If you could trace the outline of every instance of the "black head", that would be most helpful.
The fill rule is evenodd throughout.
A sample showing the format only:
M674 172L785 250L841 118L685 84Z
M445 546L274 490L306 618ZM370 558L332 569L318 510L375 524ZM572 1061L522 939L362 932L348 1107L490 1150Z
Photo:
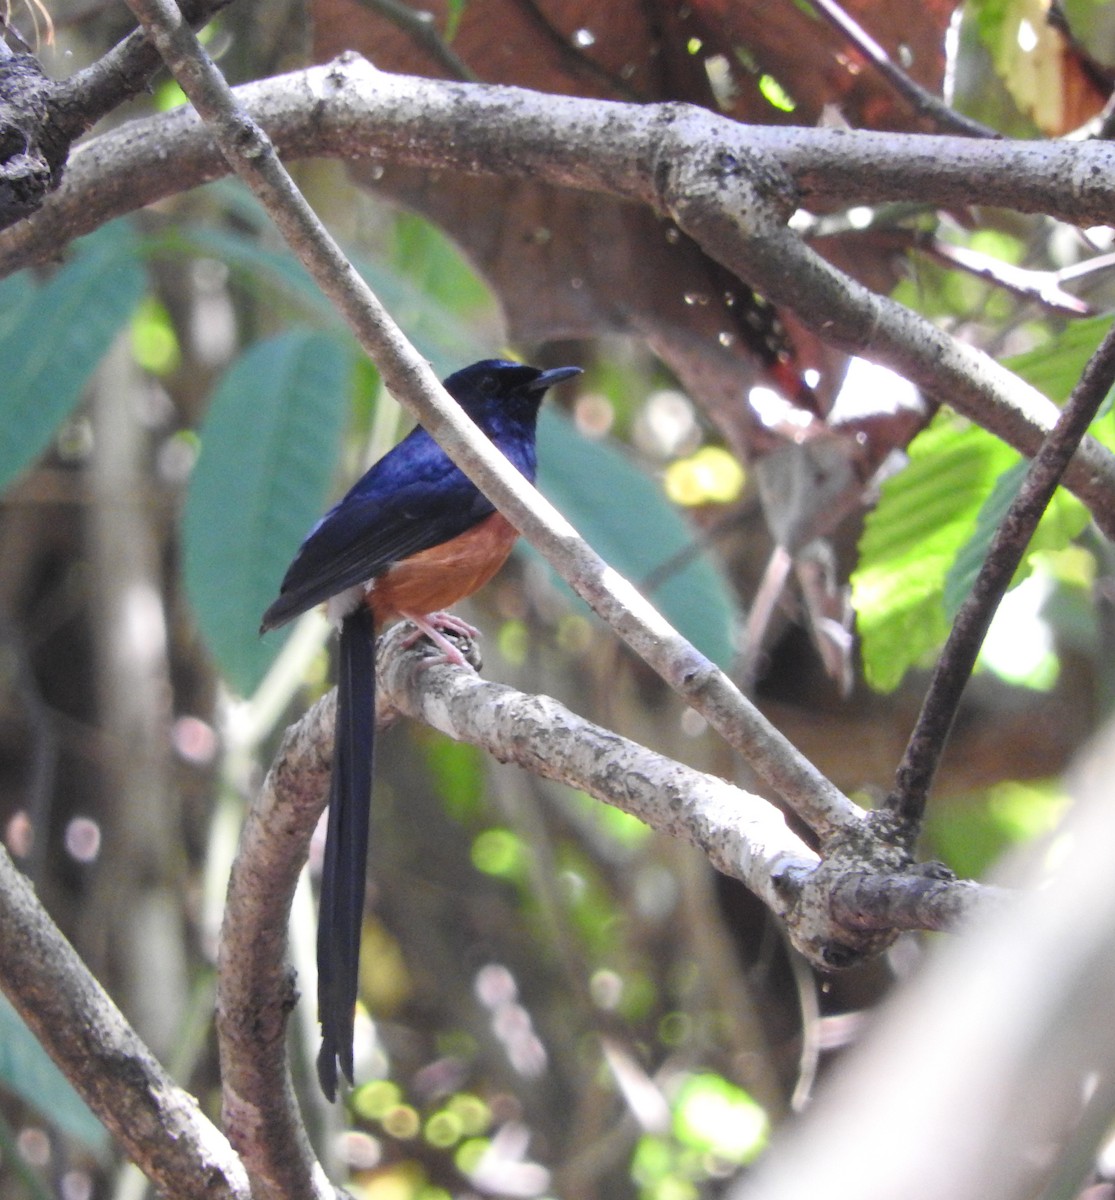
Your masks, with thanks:
M457 371L444 380L444 387L471 415L495 405L501 407L519 400L537 409L547 388L581 373L581 368L569 366L544 371L531 366L500 359L485 359Z

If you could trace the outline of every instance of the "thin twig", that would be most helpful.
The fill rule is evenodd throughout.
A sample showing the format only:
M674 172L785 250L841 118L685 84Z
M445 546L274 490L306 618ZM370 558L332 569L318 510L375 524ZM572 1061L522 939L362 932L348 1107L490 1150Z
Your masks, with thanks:
M940 99L917 82L893 62L883 47L834 0L809 0L810 5L859 51L889 83L893 89L906 99L918 113L931 118L939 129L966 136L995 139L1002 136L999 132L951 108Z
M959 269L1025 299L1036 301L1051 311L1078 317L1095 315L1095 309L1085 301L1065 291L1061 285L1065 280L1087 274L1075 266L1059 270L1043 270L1020 267L967 247L953 244L931 235L925 236L914 234L909 243L918 251L948 268ZM1104 265L1088 264L1090 270L1101 271Z
M93 63L58 83L51 103L62 119L73 118L75 132L90 128L105 115L127 100L143 92L163 62L143 30L135 30ZM182 0L182 12L193 27L200 27L229 4L232 0Z
M433 14L426 10L418 10L399 0L362 0L362 2L404 31L456 80L478 82L478 77L439 34L434 24Z
M911 846L917 835L929 790L961 698L989 626L1067 464L1115 380L1115 326L1088 363L1058 421L1031 464L1019 492L999 526L971 592L960 609L938 663L886 805L887 814L897 823L896 835Z
M554 25L549 17L535 0L516 0L519 9L536 30L561 57L563 68L568 71L582 74L605 85L617 96L633 102L645 102L646 98L626 80L611 71L575 45L573 41Z

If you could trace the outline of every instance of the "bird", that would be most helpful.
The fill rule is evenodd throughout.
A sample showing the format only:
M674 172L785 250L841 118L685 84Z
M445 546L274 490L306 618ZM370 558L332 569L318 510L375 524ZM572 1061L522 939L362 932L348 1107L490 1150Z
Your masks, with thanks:
M322 1041L316 1067L320 1086L331 1103L336 1098L339 1071L353 1084L353 1042L360 937L365 891L375 727L375 638L386 624L404 618L416 627L407 644L429 637L441 654L431 660L465 664L464 656L445 633L476 637L477 630L444 610L476 591L495 575L510 554L518 532L420 425L377 461L310 530L282 579L277 597L262 616L260 633L279 627L321 603L339 631L335 732L317 936L318 1004ZM531 483L536 475L536 420L546 390L581 373L581 367L567 366L546 370L502 359L485 359L454 372L442 385L480 429Z

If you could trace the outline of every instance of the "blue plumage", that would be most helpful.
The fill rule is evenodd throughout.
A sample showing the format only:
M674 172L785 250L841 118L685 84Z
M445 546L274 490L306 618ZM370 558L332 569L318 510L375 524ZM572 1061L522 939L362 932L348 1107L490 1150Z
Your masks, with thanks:
M324 1093L334 1099L340 1070L352 1082L354 1009L357 1000L359 943L363 915L374 736L375 691L374 646L377 623L398 615L408 616L433 637L441 637L418 604L450 605L479 586L498 569L511 547L516 532L420 426L375 464L311 530L284 576L279 595L262 617L261 632L283 624L320 603L342 596L336 728L318 930L318 1001L323 1040L316 1067ZM547 388L580 372L576 367L545 370L490 358L448 376L443 385L475 423L531 482L536 468L535 429L539 406ZM461 657L442 637L443 647Z

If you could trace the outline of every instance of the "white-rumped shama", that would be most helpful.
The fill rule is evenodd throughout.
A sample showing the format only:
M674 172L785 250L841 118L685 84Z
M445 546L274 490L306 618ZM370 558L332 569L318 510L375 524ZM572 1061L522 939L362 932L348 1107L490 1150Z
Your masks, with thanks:
M357 998L359 944L364 905L375 717L375 636L386 622L405 617L440 648L446 660L463 664L464 658L442 630L475 635L470 626L442 610L475 592L501 568L518 533L422 427L418 427L376 463L310 531L283 578L278 597L262 617L261 632L275 628L324 601L330 618L340 624L337 711L317 942L319 1018L323 1035L316 1071L327 1098L335 1099L339 1068L352 1083L354 1011ZM495 359L480 361L449 376L443 385L466 413L529 481L536 475L536 416L547 388L581 373L577 366L546 370Z

